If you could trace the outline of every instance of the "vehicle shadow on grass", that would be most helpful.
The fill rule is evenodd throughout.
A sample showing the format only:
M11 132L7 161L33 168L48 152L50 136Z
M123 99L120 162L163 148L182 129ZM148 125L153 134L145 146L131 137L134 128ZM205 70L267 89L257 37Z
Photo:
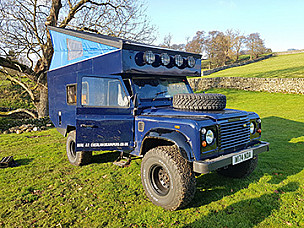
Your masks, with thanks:
M94 155L93 155L91 163L104 163L113 162L119 157L120 153L119 151L110 151L108 152L104 152L100 154Z
M283 194L287 194L296 191L299 187L299 182L291 182L281 187L276 189L273 193L265 194L259 197L243 200L225 207L222 205L223 209L218 210L216 209L210 211L208 215L203 215L198 219L194 222L186 225L183 227L248 227L252 227L261 223L264 219L268 217L272 214L274 210L279 210L281 205L280 203L280 199Z
M30 164L34 159L32 158L26 158L24 159L16 159L15 161L17 165L17 166L21 166Z
M262 140L270 142L270 151L263 153L259 156L259 162L258 167L249 177L242 179L236 179L228 178L218 175L216 172L204 175L197 178L197 190L195 195L195 199L188 207L192 207L197 208L219 200L247 187L252 183L257 182L265 175L271 176L269 183L272 184L279 184L290 176L297 174L303 170L304 164L304 123L277 117L267 117L262 120L263 135Z
M259 173L255 172L248 177L241 179L225 177L220 175L215 172L203 175L197 178L196 183L197 181L196 191L194 199L188 206L188 208L197 208L211 203L219 200L223 198L234 194L242 189L247 188L250 184L254 182L258 182L263 175Z

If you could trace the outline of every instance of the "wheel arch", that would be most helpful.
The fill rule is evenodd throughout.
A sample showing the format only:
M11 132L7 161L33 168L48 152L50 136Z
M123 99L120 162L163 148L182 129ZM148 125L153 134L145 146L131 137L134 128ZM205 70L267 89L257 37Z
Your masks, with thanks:
M76 130L76 127L74 126L69 125L65 128L60 128L58 127L56 128L58 132L64 136L65 137L67 137L68 133L74 130Z
M69 132L74 131L72 130L76 130L76 127L74 126L68 125L66 129L66 130L65 136L67 136Z
M176 145L179 149L181 156L190 161L194 160L194 156L192 147L188 141L188 139L181 133L177 131L168 129L153 129L146 134L141 145L140 151L140 155L143 155L151 149L160 146L165 146Z

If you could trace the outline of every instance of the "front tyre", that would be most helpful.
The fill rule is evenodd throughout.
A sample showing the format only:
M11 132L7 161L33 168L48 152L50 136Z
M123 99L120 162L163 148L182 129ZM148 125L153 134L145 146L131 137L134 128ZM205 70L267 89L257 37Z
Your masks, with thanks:
M76 166L80 166L88 164L91 162L92 154L92 152L90 151L77 151L76 153L76 133L75 131L71 131L68 135L66 145L66 150L68 159L71 164Z
M189 162L181 156L177 146L159 146L161 147L154 148L148 151L144 157L141 164L141 176L142 182L145 192L148 197L155 205L160 206L168 210L176 210L188 204L194 196L196 188L195 177Z

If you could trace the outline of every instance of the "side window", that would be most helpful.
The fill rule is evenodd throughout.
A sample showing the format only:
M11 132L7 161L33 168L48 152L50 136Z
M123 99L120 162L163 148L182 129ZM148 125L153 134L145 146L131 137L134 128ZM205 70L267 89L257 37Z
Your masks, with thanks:
M89 96L89 87L88 82L84 81L83 83L82 81L82 95L81 97L82 105L87 105L89 104L88 100Z
M66 89L67 99L67 104L72 105L76 105L77 101L77 85L75 84L71 84L73 85L67 85Z
M82 77L82 86L81 103L83 106L106 107L128 107L129 105L128 99L120 81L117 79L108 78L88 77Z

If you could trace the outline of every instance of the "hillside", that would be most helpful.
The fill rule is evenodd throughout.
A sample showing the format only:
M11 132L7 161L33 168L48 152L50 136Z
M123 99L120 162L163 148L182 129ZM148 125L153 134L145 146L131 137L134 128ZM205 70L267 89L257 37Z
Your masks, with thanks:
M247 77L270 78L304 78L304 53L298 53L300 54L281 55L274 57L258 62L243 66L228 69L206 76L209 77Z

